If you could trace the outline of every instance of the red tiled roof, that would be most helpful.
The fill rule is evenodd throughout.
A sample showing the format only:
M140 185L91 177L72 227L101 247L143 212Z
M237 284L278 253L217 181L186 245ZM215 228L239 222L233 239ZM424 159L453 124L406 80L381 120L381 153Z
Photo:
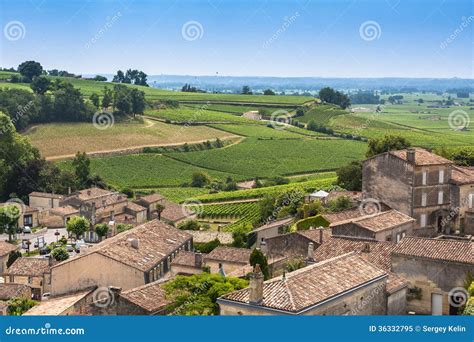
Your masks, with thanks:
M9 253L18 249L19 249L19 246L15 245L14 245L5 241L0 241L0 256L3 256L9 254Z
M250 253L251 255L252 250L244 248L238 248L223 246L219 246L205 256L205 260L212 260L223 261L247 264L249 263Z
M20 257L7 269L6 273L7 275L24 276L43 276L43 274L50 272L49 260L44 258Z
M13 297L26 296L31 295L31 291L30 287L24 284L8 283L2 283L4 284L0 284L0 300L8 300Z
M457 184L473 184L474 182L474 167L469 167L453 166L452 170L451 181Z
M172 222L174 222L193 216L188 214L186 210L180 205L166 200L162 200L160 203L165 207L161 213L161 218Z
M33 192L29 194L29 196L36 197L52 198L55 199L63 199L64 197L63 195L53 194L54 193L37 192Z
M264 282L263 291L263 298L262 302L259 306L296 313L329 299L349 291L356 287L386 276L387 273L353 253L340 256L311 265L287 274L285 278L279 277ZM222 299L244 303L249 303L249 288L236 291L221 297Z
M424 149L420 148L415 148L415 163L417 166L428 165L433 165L452 164L453 162L447 159L430 152ZM402 150L392 151L387 152L403 160L407 161L407 149Z
M178 254L172 261L172 265L174 264L179 265L195 267L196 255L198 253L186 251L182 251L178 253ZM202 254L204 258L206 254Z
M363 211L358 208L353 208L355 209L348 209L341 212L335 213L322 214L323 217L327 220L333 225L343 221L360 217L364 215Z
M399 242L393 252L394 255L408 256L413 257L419 257L442 261L464 263L474 265L474 242L467 240L439 239L406 236Z
M396 210L388 210L390 211L381 212L373 215L360 217L351 221L359 226L365 228L374 232L378 232L405 224L416 221L413 218Z
M159 282L154 282L135 288L122 292L120 296L150 313L154 313L163 310L171 302L166 299L166 295L165 291L161 288L162 282L158 281Z

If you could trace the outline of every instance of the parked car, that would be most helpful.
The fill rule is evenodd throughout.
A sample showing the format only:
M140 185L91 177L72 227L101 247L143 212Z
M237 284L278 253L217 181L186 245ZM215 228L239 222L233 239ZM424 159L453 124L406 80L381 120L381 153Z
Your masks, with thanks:
M71 245L66 245L66 248L67 252L72 253L74 251L74 247Z
M32 232L31 227L27 226L26 225L23 229L23 233L26 234L28 234Z
M40 255L48 255L50 253L50 249L46 247L44 247L40 249L39 252Z

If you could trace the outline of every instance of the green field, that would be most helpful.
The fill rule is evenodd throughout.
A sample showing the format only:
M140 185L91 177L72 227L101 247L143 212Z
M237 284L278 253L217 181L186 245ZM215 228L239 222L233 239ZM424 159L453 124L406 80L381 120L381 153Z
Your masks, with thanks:
M310 109L305 112L304 116L294 118L300 122L307 123L312 120L319 124L323 124L324 125L328 123L330 119L341 115L347 114L347 111L341 109L335 106L322 104L323 105L318 105L314 106Z
M235 135L205 126L177 126L153 120L145 119L143 123L134 121L115 123L106 129L98 129L91 123L64 123L44 124L31 127L25 135L29 137L33 145L39 149L43 157L59 159L69 157L78 152L103 152L136 148L146 146L161 146L200 142L204 140L225 139L235 137Z
M285 139L261 140L251 137L238 144L221 149L183 153L172 153L166 154L173 158L197 166L229 173L238 174L245 178L262 177L270 177L302 173L334 170L353 160L362 159L367 147L365 143L347 140L316 140L307 138L295 139Z
M229 219L238 219L233 222L223 227L223 231L232 231L237 228L243 228L247 230L250 230L254 221L259 218L259 204L256 202L245 202L243 203L227 203L207 205L202 206L202 211L198 217L200 220Z
M194 108L181 106L178 108L171 108L156 110L146 110L145 114L149 116L178 123L184 123L193 124L206 122L209 123L242 123L255 124L257 121L252 120L229 113L220 112L211 110L207 110L207 105L200 106L202 107Z

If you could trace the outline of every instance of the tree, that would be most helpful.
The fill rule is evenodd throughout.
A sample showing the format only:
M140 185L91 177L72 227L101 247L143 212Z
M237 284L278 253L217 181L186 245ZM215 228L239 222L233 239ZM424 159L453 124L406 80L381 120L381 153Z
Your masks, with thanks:
M246 248L247 246L248 237L247 236L247 232L244 226L243 225L233 230L232 235L233 241L231 245L232 247L241 248Z
M171 302L167 308L168 314L175 315L218 315L219 311L219 307L217 303L217 298L234 291L242 289L248 286L248 282L242 279L230 277L223 277L218 274L203 273L190 276L183 276L179 275L161 286L165 290L166 296Z
M44 76L34 76L31 84L30 85L31 89L37 94L44 95L49 88L51 84L50 80Z
M94 228L94 229L96 233L102 241L103 236L104 237L107 236L108 230L109 232L109 227L107 224L103 223L101 224L96 224Z
M179 229L184 230L191 230L195 231L200 230L201 226L197 220L186 220L186 221L179 224L178 227Z
M79 216L78 216L71 218L67 223L67 231L73 234L74 234L75 238L78 239L90 228L90 222L85 217Z
M336 171L337 177L337 184L341 187L347 190L352 191L362 191L362 161L353 161L348 164L340 168Z
M8 205L0 208L0 234L8 234L8 241L10 242L12 241L12 237L16 232L18 224L18 220L21 214L21 210L18 206L11 204L13 205Z
M274 91L270 89L265 89L267 90L264 90L263 94L266 95L275 95L275 92Z
M329 201L328 206L330 211L333 212L339 212L343 211L352 207L351 199L347 196L340 196L335 199Z
M350 100L347 95L344 94L329 87L324 87L326 88L322 88L319 92L319 98L324 102L334 104L339 106L343 109L345 109L350 106Z
M64 261L68 259L69 258L69 254L65 247L63 246L54 248L50 255L57 261Z
M90 99L95 108L98 109L100 106L100 99L98 95L99 94L94 93L90 95Z
M113 95L112 90L107 87L104 87L104 92L102 100L102 106L105 110L106 109L113 103Z
M259 249L255 248L252 252L250 256L249 263L254 267L258 264L259 264L265 280L269 279L270 275L267 258L266 257Z
M22 257L21 251L17 250L9 253L8 259L6 265L8 269L18 258Z
M161 220L161 215L165 208L165 206L161 204L157 203L159 204L156 204L155 209L157 213L158 217L158 220Z
M143 114L145 107L145 94L144 92L137 89L132 89L130 92L131 102L132 108L132 112L134 116L137 114Z
M9 315L16 316L20 316L37 304L39 302L23 297L12 297L8 302L8 304L7 311Z
M242 94L246 95L250 95L253 94L249 86L245 85L247 86L243 86L242 89Z
M72 166L74 167L74 171L80 188L84 188L87 187L91 174L90 167L90 160L86 153L77 152L76 156L72 162Z
M128 88L122 85L116 85L113 92L114 96L114 108L116 108L120 114L130 114L132 111L132 102L130 94Z
M27 81L30 82L32 81L33 77L42 75L43 71L43 68L40 63L39 63L35 61L25 61L18 66L18 72L23 76L24 76Z
M208 175L206 173L202 172L195 172L194 174L193 172L191 186L194 187L203 187L209 184L210 183L210 179Z
M411 146L410 142L406 139L404 137L392 135L387 135L382 138L369 139L368 144L368 150L366 154L367 158L383 153L394 150L400 150L405 149Z
M96 75L93 79L94 81L105 82L107 81L107 78L103 76L99 75Z

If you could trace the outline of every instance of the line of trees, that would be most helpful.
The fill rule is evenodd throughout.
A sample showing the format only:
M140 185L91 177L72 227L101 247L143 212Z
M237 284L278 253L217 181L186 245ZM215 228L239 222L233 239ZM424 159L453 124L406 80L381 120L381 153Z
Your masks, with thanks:
M334 104L339 106L343 109L345 109L349 107L351 103L349 97L341 92L337 91L332 88L328 87L324 87L326 88L322 88L319 92L319 96L320 100L326 103Z
M113 78L112 82L117 83L136 84L134 85L148 86L147 81L147 77L148 75L142 71L141 71L134 69L129 69L124 73L122 70L118 70L116 75Z

